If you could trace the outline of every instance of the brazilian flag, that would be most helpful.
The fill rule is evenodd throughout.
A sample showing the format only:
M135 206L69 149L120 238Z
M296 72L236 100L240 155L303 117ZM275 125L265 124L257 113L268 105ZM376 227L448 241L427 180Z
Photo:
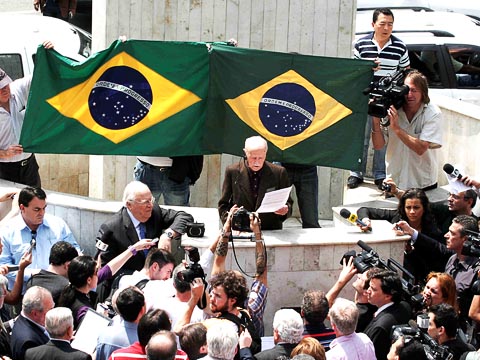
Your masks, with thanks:
M20 142L28 152L78 154L181 156L204 154L200 141L206 117L206 100L208 92L208 77L209 65L208 50L205 43L144 41L117 41L104 51L98 53L82 63L78 63L62 56L56 52L39 47L37 54L34 74Z
M204 134L204 142L209 144L213 151L241 155L246 136L262 135L269 143L267 159L287 163L325 166L355 170L361 167L368 98L361 91L369 85L372 75L373 62L348 59L299 55L213 45L210 54L210 83L208 101L207 130Z

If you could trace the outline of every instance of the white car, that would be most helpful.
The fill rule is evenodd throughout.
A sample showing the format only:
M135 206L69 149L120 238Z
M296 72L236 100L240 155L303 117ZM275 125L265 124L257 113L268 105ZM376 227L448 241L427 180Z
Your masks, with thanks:
M464 14L480 20L480 2L473 0L357 0L357 10L373 10L377 8L390 8L395 13L396 9L409 8L419 10L428 10L454 12Z
M403 10L394 12L395 18L393 34L406 43L408 49L411 67L421 71L428 79L430 91L436 93L475 104L480 105L480 26L476 26L476 20L461 14L438 12L416 12ZM356 20L356 40L371 31L372 11L367 12L358 12Z
M78 61L83 60L91 54L91 34L67 22L55 18L43 16L39 14L24 14L0 13L0 22L5 30L0 43L0 68L4 69L13 80L33 73L34 59L38 45L42 44L44 41L49 40L53 43L56 50L63 55Z

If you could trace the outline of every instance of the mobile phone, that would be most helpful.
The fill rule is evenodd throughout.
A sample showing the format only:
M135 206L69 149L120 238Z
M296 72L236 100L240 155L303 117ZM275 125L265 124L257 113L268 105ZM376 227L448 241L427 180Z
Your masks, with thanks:
M8 271L10 272L14 271L18 271L19 269L19 265L7 265Z

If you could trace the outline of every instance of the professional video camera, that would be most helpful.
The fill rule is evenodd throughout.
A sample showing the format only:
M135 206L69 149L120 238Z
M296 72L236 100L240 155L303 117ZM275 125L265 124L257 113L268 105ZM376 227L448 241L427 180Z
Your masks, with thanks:
M408 95L409 88L404 82L406 75L406 70L400 69L394 73L383 77L377 81L372 83L369 87L363 90L363 95L369 95L370 99L372 99L368 106L368 114L375 117L382 118L386 118L382 123L383 126L389 126L389 119L387 117L387 112L392 104L397 110L405 103L405 95Z
M386 261L380 258L377 252L360 239L357 243L363 250L361 253L357 254L352 250L344 254L341 260L342 264L344 257L348 263L349 257L353 257L353 264L359 273L363 273L372 267L376 267L387 270L397 273L401 273L400 278L402 285L402 298L409 303L413 310L418 310L424 307L423 297L421 293L422 287L416 284L416 279L410 272L394 259L390 258Z
M403 335L406 342L412 339L417 340L423 345L427 359L432 360L448 360L452 359L453 355L448 349L447 347L439 344L431 337L427 333L423 331L417 326L412 319L407 326L407 324L401 325L396 325L392 327L392 333L391 338L393 342Z
M480 233L468 230L466 230L468 238L463 245L461 254L474 257L480 257ZM480 295L480 280L476 280L471 286L471 290L474 295Z

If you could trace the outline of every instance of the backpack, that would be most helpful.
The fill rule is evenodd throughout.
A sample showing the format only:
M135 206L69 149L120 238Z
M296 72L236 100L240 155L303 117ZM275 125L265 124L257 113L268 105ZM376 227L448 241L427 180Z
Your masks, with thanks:
M248 329L252 339L252 344L251 342L250 348L252 355L257 353L261 351L261 347L262 343L261 339L247 310L243 309L239 309L241 317L235 315L228 312L222 312L217 318L230 320L236 324L240 335L244 328ZM239 353L238 351L237 351L236 359Z

